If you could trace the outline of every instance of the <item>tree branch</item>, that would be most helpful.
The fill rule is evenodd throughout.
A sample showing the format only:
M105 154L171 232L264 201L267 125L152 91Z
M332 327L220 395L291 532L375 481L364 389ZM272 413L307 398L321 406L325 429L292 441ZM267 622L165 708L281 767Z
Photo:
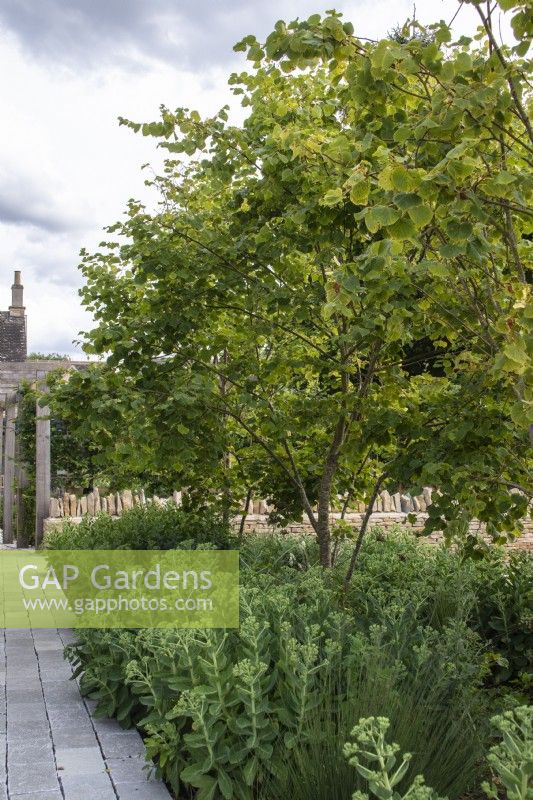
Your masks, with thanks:
M501 64L508 74L507 79L512 97L519 116L526 129L531 142L533 143L533 128L526 112L516 90L513 80L509 72L509 66L493 34L492 28L489 19L485 16L478 2L473 4L482 21L490 42Z
M344 592L346 593L353 575L356 563L363 541L368 525L374 504L383 482L387 476L387 471L384 471L378 478L375 484L372 495L368 504L367 508L358 536L350 561L349 567L344 582Z

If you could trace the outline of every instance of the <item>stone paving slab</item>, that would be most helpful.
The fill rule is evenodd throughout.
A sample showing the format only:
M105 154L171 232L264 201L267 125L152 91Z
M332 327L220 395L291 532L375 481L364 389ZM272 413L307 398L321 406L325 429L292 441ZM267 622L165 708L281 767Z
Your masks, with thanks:
M153 776L153 771L149 772L144 757L140 756L136 756L128 758L108 758L107 761L108 768L114 783L117 785L125 783L139 783L148 781L149 783L157 782Z
M144 755L144 745L141 738L136 731L122 731L118 733L99 733L99 740L105 759L129 758L135 756L140 756Z
M120 800L168 800L169 795L164 785L155 783L144 783L129 783L120 785Z
M58 788L58 782L57 771L53 759L49 759L51 760L35 762L31 764L8 764L7 777L7 785L9 795L14 795L33 792L33 793L41 790L53 790Z
M117 797L122 800L122 796L116 793L108 775L93 775L89 776L66 776L62 781L62 787L64 794L65 800L117 800Z
M0 800L170 800L171 796L162 782L157 780L144 769L144 746L137 731L123 730L116 720L92 719L93 702L83 699L70 667L62 655L64 645L75 638L73 632L63 630L4 631L0 635Z
M94 729L88 724L81 727L67 727L54 731L54 747L59 748L90 747L94 745L95 737Z

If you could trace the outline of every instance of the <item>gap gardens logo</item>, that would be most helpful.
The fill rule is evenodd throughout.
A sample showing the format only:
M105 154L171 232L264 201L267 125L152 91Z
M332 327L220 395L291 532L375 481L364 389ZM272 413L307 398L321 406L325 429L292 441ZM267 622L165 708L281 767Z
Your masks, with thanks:
M216 628L239 627L239 556L237 551L187 551L183 550L161 551L105 550L83 551L0 551L0 573L2 580L0 599L0 621L4 628L146 628Z

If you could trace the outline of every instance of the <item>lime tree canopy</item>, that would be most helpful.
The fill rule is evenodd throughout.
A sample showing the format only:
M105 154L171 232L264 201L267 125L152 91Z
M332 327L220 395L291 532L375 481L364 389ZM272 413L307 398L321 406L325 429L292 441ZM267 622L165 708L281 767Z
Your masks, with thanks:
M455 41L444 21L423 29L414 21L390 37L374 43L334 11L289 24L279 21L264 43L249 35L235 47L249 58L250 69L229 78L246 114L243 124L231 124L228 107L208 119L191 110L162 108L159 121L142 124L121 119L121 123L154 138L168 153L163 174L152 179L162 201L155 213L131 200L126 220L109 227L109 242L83 258L83 301L97 321L86 337L86 352L106 355L105 364L58 384L53 402L85 432L98 437L102 461L138 473L152 469L222 493L228 508L252 486L288 516L305 511L318 536L323 566L331 562L330 504L340 495L370 498L383 485L439 488L426 526L459 537L473 515L487 522L494 539L517 531L531 492L529 426L533 423L531 262L533 141L528 51L533 26L526 2L499 1L512 18L514 46L499 45L481 3L479 31Z

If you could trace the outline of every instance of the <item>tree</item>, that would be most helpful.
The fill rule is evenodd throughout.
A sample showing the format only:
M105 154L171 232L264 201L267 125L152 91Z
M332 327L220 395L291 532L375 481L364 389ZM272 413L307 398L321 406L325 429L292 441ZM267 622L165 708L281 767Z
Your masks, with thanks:
M365 491L370 497L389 481L419 486L424 479L440 489L427 526L457 533L474 513L490 522L492 535L516 531L529 492L533 310L528 262L530 251L533 142L528 114L527 49L531 34L526 4L501 0L501 7L514 8L515 48L498 47L482 8L477 6L484 26L474 41L464 37L455 42L443 21L403 40L361 41L335 11L288 24L279 21L263 46L251 35L236 46L251 61L252 71L231 75L230 84L249 114L241 126L228 123L228 108L205 120L196 111L161 109L161 120L143 125L120 120L134 130L156 137L169 154L163 175L152 181L161 193L161 207L154 213L130 201L127 220L109 228L124 244L111 241L96 254L84 254L82 298L98 323L87 336L86 351L107 355L107 374L145 400L136 415L165 430L165 452L172 450L183 464L184 446L199 466L215 461L221 488L231 492L231 469L239 465L242 480L272 486L272 494L303 508L316 532L324 567L331 563L330 507L337 494Z

